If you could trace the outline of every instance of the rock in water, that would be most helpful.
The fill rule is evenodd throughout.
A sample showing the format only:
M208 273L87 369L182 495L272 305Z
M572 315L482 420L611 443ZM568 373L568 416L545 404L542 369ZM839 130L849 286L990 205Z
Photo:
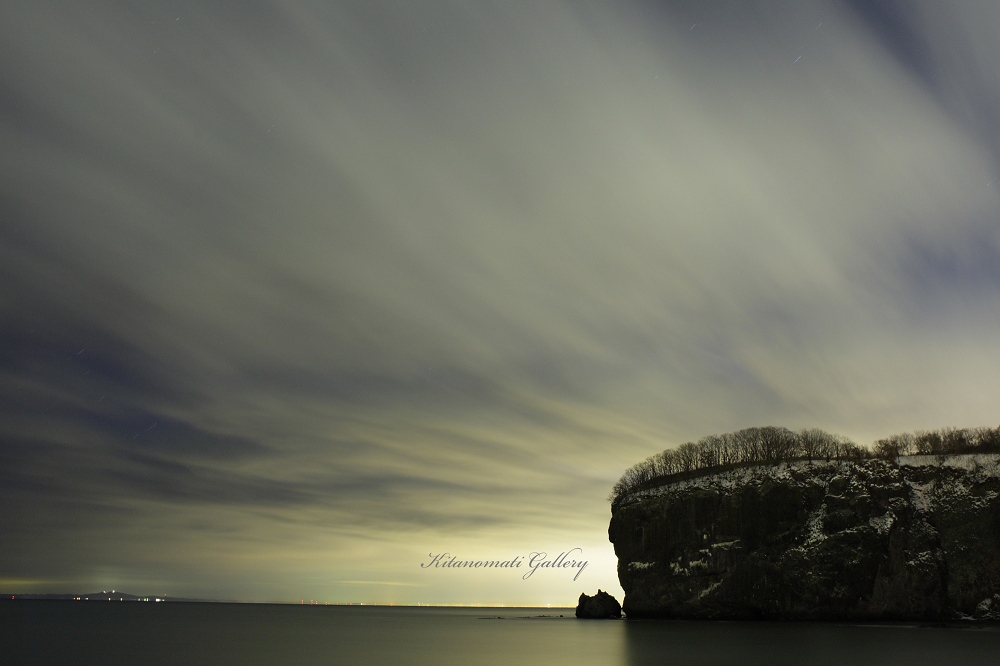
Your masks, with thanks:
M729 470L626 495L613 505L609 535L618 558L618 576L625 593L624 612L630 617L658 617L722 619L904 620L996 619L1000 612L1000 456L983 454L939 458L918 455L895 463L882 460L803 462Z
M576 617L581 618L606 619L621 618L622 608L618 601L611 595L599 589L595 596L589 596L584 593L581 593L576 611Z

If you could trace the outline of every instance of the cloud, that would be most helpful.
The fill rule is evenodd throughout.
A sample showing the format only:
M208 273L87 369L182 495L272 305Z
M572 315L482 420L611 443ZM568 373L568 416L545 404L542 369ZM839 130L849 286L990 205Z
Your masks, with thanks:
M607 491L624 467L666 446L751 425L818 426L866 441L904 429L990 423L995 416L997 188L991 9L960 4L790 3L755 8L700 3L514 6L507 3L270 3L157 5L11 3L3 9L0 123L3 225L0 229L0 449L4 502L24 512L0 525L23 538L4 557L11 579L43 579L59 569L106 572L106 539L131 543L136 581L163 558L190 580L218 579L220 597L276 562L326 561L330 580L398 580L403 555L373 554L369 569L350 569L368 543L501 543L518 532L524 539L604 537ZM88 547L48 560L44 556L66 526ZM212 553L202 568L177 562L200 548Z

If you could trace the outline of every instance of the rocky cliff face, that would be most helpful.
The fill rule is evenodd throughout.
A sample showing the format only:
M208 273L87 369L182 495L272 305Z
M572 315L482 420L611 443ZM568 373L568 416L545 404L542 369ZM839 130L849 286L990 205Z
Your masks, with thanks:
M613 507L609 535L618 557L618 577L626 594L623 607L627 616L734 619L934 620L953 619L1000 619L1000 457L996 455L962 455L942 460L925 456L900 459L898 464L885 461L795 463L733 470L628 495Z

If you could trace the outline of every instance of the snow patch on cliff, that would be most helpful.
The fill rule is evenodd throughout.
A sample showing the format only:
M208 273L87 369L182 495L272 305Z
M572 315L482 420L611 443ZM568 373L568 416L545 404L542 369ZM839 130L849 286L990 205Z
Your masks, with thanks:
M698 595L698 599L701 599L708 595L721 585L721 581L717 581L705 589L701 591Z
M709 490L723 493L751 485L759 485L768 480L773 481L826 486L834 475L844 475L852 489L864 482L855 476L864 470L854 461L809 461L801 460L772 465L758 465L726 470L631 493L621 498L621 505L655 497L666 496L697 490ZM898 466L921 467L946 467L969 471L976 482L991 477L1000 478L1000 453L977 453L943 456L931 455L903 456L898 459ZM920 509L926 511L929 505L930 484L921 484L907 481L915 493L915 499Z
M870 518L869 523L880 535L888 534L895 520L894 514L890 511L880 516Z
M927 455L901 456L898 460L899 466L924 467L948 467L981 473L986 476L1000 477L1000 454L992 453L974 453L970 454L960 454L944 456Z
M809 515L806 526L806 538L804 544L808 546L815 545L825 540L827 536L823 530L823 522L826 515L826 505L824 502L820 507Z
M722 492L732 491L748 485L758 485L767 480L824 485L822 480L816 477L817 474L848 473L854 463L847 461L803 461L784 462L778 465L759 465L727 470L675 482L662 486L632 492L622 498L621 503L625 504L654 497L671 496L678 493L701 489Z
M737 539L735 540L715 543L710 546L711 549L715 549L728 550L739 546L741 539Z

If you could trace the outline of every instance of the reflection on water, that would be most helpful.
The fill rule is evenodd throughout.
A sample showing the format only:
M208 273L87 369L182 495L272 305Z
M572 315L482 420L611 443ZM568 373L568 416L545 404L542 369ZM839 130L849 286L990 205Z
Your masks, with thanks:
M908 624L858 625L824 623L637 621L624 622L627 663L635 666L653 664L802 666L860 666L868 664L886 666L901 664L908 666L929 665L997 663L1000 653L1000 633L995 626L953 627L920 627Z
M368 664L505 664L539 663L548 666L574 665L719 664L818 665L907 664L994 663L1000 651L1000 632L994 627L970 629L917 628L912 626L860 626L807 623L723 623L575 620L572 610L291 606L160 603L38 602L20 601L0 604L0 662L22 664L135 664Z

